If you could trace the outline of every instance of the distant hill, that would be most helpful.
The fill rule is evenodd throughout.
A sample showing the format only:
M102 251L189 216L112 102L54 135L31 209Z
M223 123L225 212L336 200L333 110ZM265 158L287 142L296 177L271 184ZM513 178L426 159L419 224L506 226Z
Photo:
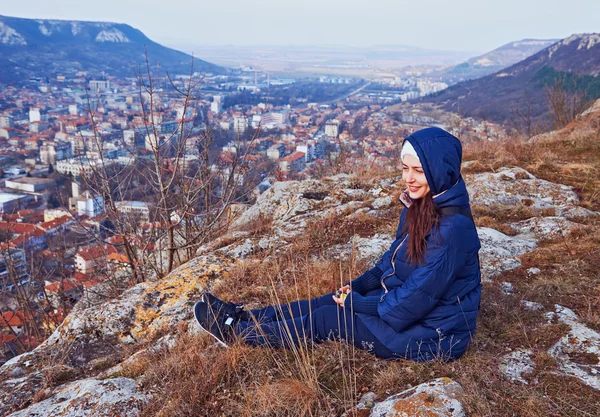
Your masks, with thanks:
M479 78L496 72L525 59L533 55L543 49L557 42L559 39L546 40L530 39L511 42L484 54L470 59L465 62L440 72L440 76L446 83L453 84L462 81Z
M110 75L133 76L132 65L145 64L144 46L148 53L150 62L153 66L160 62L161 69L177 73L189 73L192 60L190 55L163 46L151 40L140 31L128 25L115 23L33 19L0 16L0 82L21 82L32 76L39 77L51 77L59 74L66 75L77 71L104 72ZM202 71L222 72L222 68L199 59L194 59L194 70Z
M567 93L575 92L591 101L600 97L600 34L579 34L573 35L542 50L530 57L496 73L477 79L459 83L433 96L422 98L420 102L429 102L439 104L444 110L457 112L466 116L483 118L500 123L514 121L518 114L527 114L533 124L550 127L550 114L547 101L546 87L560 83Z

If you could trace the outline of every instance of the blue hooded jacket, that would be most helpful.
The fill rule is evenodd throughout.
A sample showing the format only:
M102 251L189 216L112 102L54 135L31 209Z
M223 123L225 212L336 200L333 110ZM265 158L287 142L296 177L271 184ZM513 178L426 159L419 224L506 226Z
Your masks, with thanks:
M346 308L353 308L362 322L367 326L378 340L398 356L420 361L428 360L440 357L447 360L455 359L463 354L475 330L481 292L480 273L478 254L480 244L474 223L466 216L461 214L441 215L438 230L428 234L424 264L412 265L406 258L403 229L407 210L402 211L394 243L373 268L352 282L351 296L346 301ZM467 190L460 173L462 148L459 140L444 130L437 128L426 128L406 138L413 146L420 160L436 206L442 208L455 206L470 209Z

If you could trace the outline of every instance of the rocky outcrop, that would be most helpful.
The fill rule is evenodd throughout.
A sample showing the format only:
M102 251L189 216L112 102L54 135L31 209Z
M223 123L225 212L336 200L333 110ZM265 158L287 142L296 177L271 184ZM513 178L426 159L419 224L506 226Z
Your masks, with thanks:
M50 398L39 402L24 410L10 414L9 417L104 417L136 417L149 399L149 396L138 391L134 380L126 378L115 378L106 380L86 379L67 384L56 390Z
M232 264L232 260L214 255L196 258L177 269L163 280L140 284L123 293L118 299L114 299L96 307L92 307L68 316L50 338L33 351L14 358L0 368L0 416L31 402L36 392L44 388L45 384L44 378L57 364L66 367L65 379L71 379L79 373L100 372L93 367L101 362L110 363L121 359L124 346L132 347L149 343L166 333L173 333L179 324L192 318L191 307L199 298L209 281L214 283ZM16 390L19 395L12 395Z
M493 173L467 174L465 180L467 184L472 205L492 206L497 205L514 205L521 204L538 209L554 209L557 215L565 217L587 216L595 213L578 206L579 198L570 186L552 183L545 180L538 179L524 169L516 167L514 168L505 168Z
M232 232L198 250L199 255L216 251L229 257L242 258L270 249L282 250L289 246L295 237L302 233L314 222L332 216L344 215L350 217L361 214L376 215L389 208L393 203L392 192L399 187L400 178L375 180L365 184L356 184L352 177L345 173L321 180L313 180L277 182L257 198L256 203L243 212L232 224ZM266 236L252 237L252 233L243 230L258 221L271 222L271 230ZM223 242L235 241L224 246Z
M600 390L600 334L584 325L573 311L560 305L555 305L555 311L545 313L549 323L557 321L569 327L568 333L557 341L547 352L551 357L555 359L558 366L558 374L571 376L577 378L583 383L595 389ZM534 353L530 348L509 353L502 358L500 369L507 378L525 384L529 383L524 377L531 373L535 370L535 364L532 358ZM535 309L539 310L541 306L537 305Z
M600 334L582 324L576 314L572 310L556 304L554 312L547 313L547 317L551 322L555 317L560 322L569 326L569 332L550 348L548 353L556 359L561 373L577 378L590 387L600 390Z
M478 228L478 233L481 244L480 256L482 279L484 282L488 282L503 271L514 269L521 265L518 257L532 250L537 246L536 241L530 238L522 238L518 236L514 237L508 236L494 229L488 228Z
M357 260L366 260L372 265L390 246L394 240L393 236L390 236L381 234L377 234L370 238L364 238L357 235L353 236L346 244L336 245L323 252L322 258L340 259L345 260L350 259L353 254Z

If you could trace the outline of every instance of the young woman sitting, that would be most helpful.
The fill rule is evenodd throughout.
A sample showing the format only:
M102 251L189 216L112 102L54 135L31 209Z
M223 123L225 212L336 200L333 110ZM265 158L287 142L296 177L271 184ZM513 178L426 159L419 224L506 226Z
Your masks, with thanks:
M389 359L401 357L421 361L437 358L448 360L456 359L464 353L476 327L481 289L478 253L480 244L470 210L468 193L460 173L462 150L460 140L440 128L426 128L404 139L401 153L403 178L407 188L399 197L405 208L401 214L394 242L373 268L333 293L318 298L248 311L233 303L224 302L208 293L195 305L194 314L200 325L224 344L239 338L250 344L286 347L311 341L316 343L330 339L343 339L382 358Z

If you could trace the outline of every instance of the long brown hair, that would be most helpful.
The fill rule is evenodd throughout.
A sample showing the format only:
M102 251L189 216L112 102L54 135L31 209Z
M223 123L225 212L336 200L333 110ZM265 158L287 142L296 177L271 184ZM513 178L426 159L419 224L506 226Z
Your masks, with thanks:
M426 251L426 237L428 233L439 226L439 214L434 203L431 192L428 192L424 197L414 200L408 209L403 228L403 233L408 233L407 248L407 258L411 264L423 264Z

